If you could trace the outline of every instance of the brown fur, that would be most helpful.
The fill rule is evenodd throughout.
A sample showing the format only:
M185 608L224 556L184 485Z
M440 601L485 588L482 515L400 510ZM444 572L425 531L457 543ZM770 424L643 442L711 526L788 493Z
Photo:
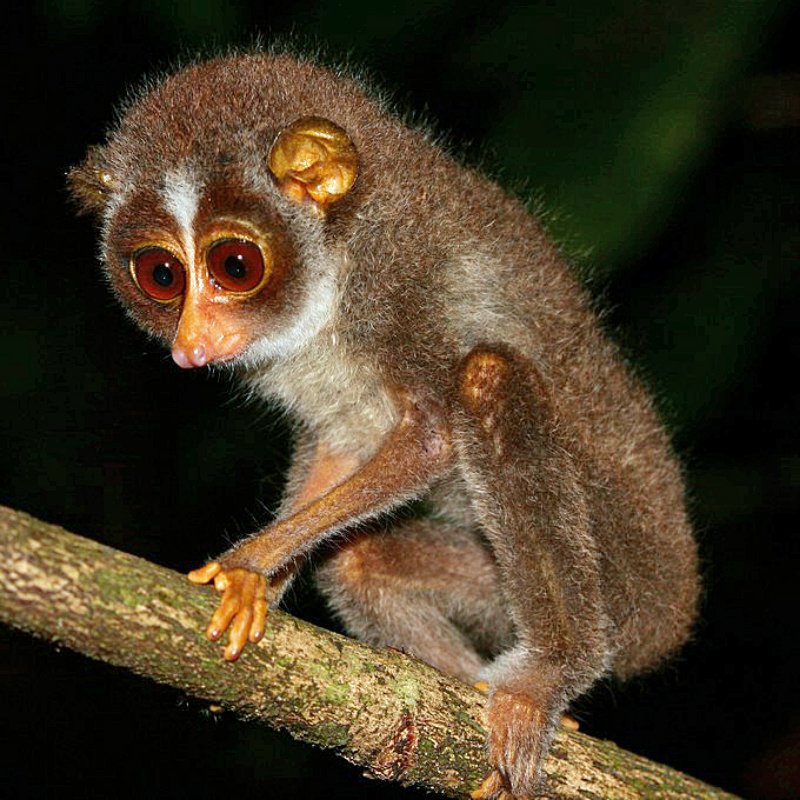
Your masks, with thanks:
M142 327L170 344L179 324L180 306L155 306L134 287L127 270L131 251L154 238L182 246L163 198L165 174L182 170L201 189L195 236L222 214L243 220L274 237L280 276L260 294L224 308L254 343L272 342L302 316L303 303L329 278L334 312L281 352L245 350L235 366L254 393L282 401L301 423L302 435L281 520L219 559L224 570L247 569L273 575L326 537L370 519L373 525L346 539L319 571L319 585L350 631L369 641L401 647L466 680L490 679L489 748L497 773L485 796L507 789L520 798L535 793L543 753L565 705L608 670L624 676L655 665L685 640L695 615L698 586L695 549L684 508L680 471L648 397L600 329L589 302L533 216L486 177L457 163L420 131L407 128L352 80L283 55L252 54L208 61L174 74L141 95L126 111L107 142L71 173L72 190L85 209L102 216L105 259L112 286ZM278 188L266 168L266 154L279 131L300 117L328 118L347 132L359 157L359 178L347 197L317 215ZM425 500L418 518L378 516L415 497Z

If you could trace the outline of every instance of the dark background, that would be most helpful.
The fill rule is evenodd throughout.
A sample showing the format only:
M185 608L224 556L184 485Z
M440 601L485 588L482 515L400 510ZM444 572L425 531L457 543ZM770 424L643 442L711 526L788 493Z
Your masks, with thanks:
M543 199L553 229L608 310L607 322L657 396L683 459L704 563L705 598L695 640L662 672L627 685L603 683L575 710L584 730L753 798L800 797L800 719L796 512L800 462L796 446L793 343L797 344L797 261L800 250L800 90L797 3L589 0L569 3L450 0L400 0L383 13L364 2L197 3L42 1L3 16L2 179L0 501L173 568L187 570L266 518L280 488L288 437L273 417L230 400L228 387L201 372L185 373L126 321L99 277L92 225L73 216L62 176L103 133L117 101L145 75L197 49L292 35L306 51L316 41L336 60L349 54L395 92L400 107L427 111L473 163L479 161L522 195ZM7 797L218 796L229 791L244 797L293 792L305 797L422 797L365 779L341 761L258 726L212 715L178 693L3 629L0 633L2 792ZM293 597L293 611L316 620L325 614L308 587Z

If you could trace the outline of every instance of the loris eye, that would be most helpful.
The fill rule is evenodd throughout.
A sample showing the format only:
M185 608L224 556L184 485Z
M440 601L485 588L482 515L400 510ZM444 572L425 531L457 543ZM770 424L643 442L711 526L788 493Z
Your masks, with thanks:
M143 292L153 299L160 302L169 302L177 298L183 293L185 286L185 274L181 262L171 253L164 248L156 247L148 247L136 252L132 259L132 271L137 284Z
M264 279L265 273L264 257L259 246L252 242L241 239L224 239L212 244L207 253L207 267L212 278L219 286L228 291L242 293L250 292L260 287Z

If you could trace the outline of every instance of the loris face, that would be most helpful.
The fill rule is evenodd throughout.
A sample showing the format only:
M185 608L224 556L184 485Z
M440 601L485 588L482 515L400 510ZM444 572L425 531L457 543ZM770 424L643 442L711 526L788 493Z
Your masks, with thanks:
M105 255L110 277L130 312L142 326L170 345L175 363L184 368L231 362L244 356L261 339L280 338L283 314L303 303L303 281L297 279L298 254L283 219L263 197L228 182L202 184L187 169L166 172L158 188L138 188L109 216Z
M290 355L323 328L334 314L343 259L325 243L327 209L350 192L358 173L358 155L346 131L330 120L311 116L270 122L264 109L290 114L267 97L257 97L237 83L245 79L211 62L173 76L129 109L105 146L91 150L85 162L70 173L71 190L85 209L101 217L103 224L103 257L112 286L137 324L169 346L175 363L186 368L217 364L253 364Z

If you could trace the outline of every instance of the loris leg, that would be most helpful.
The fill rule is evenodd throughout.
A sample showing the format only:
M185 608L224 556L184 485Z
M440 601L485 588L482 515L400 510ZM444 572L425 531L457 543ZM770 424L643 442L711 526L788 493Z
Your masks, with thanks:
M541 761L567 701L584 691L605 669L608 658L605 615L600 591L598 562L578 466L570 455L545 384L531 363L502 346L473 350L462 366L460 392L463 413L454 430L457 452L480 521L495 552L519 641L491 665L485 674L491 688L487 711L489 755L496 769L474 796L529 798L537 792Z
M318 571L317 584L350 634L376 645L389 645L413 655L467 682L475 681L485 663L477 649L497 652L511 637L510 621L498 592L497 566L490 553L471 532L459 529L448 523L426 519L402 522L385 531L373 531L357 534L345 541Z

